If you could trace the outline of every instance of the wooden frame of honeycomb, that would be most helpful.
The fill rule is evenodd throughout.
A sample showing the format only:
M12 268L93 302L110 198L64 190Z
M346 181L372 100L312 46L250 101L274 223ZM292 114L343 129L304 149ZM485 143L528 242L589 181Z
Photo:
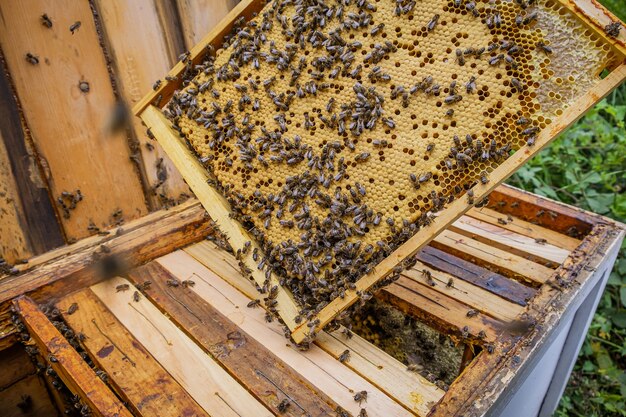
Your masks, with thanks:
M374 151L381 136L405 145L406 160L391 157L387 165L398 169L376 198L382 201L393 191L393 180L402 181L400 201L413 180L420 194L409 206L393 207L411 214L413 223L421 216L423 229L387 251L387 256L336 295L302 321L301 308L275 273L260 270L251 255L259 250L259 243L241 223L231 218L233 209L221 191L209 184L225 180L233 161L223 156L215 180L198 159L211 154L194 135L192 119L178 123L177 132L157 106L169 101L180 84L188 64L201 64L207 54L218 48L239 17L250 18L258 12L257 25L262 17L264 1L247 0L240 3L221 24L175 66L165 81L135 107L135 114L139 115L175 163L212 218L226 235L233 249L239 253L242 265L260 287L270 288L277 311L297 343L305 341L384 278L397 273L396 269L445 228L482 199L494 188L626 78L624 34L619 31L619 21L592 1L507 1L435 0L418 3L400 0L379 0L344 2L328 0L328 4L346 4L346 15L354 6L352 21L359 32L352 44L353 53L362 49L364 70L346 66L340 79L330 86L340 98L343 85L382 86L375 95L385 96L387 117L377 119L379 130L357 127L351 134L320 133L325 137L369 137L367 145L355 152ZM457 146L456 150L445 151L431 162L426 173L404 171L400 164L410 160L410 166L423 166L410 157L416 149L407 146L416 141L427 162L430 142L439 138L438 146ZM460 109L471 116L459 115L469 125L482 118L479 130L463 135L452 120ZM476 156L466 150L469 145L472 152L490 147L501 155L495 162L475 163ZM397 234L394 224L406 220L386 213L391 235ZM358 17L363 10L385 17L384 27L374 18ZM233 97L227 87L244 88L225 76L224 96ZM377 62L367 62L367 51L374 51L384 48ZM430 74L444 78L436 92L426 90L434 83ZM419 124L416 120L418 112L436 116ZM403 57L392 65L387 58L398 50ZM422 54L431 44L420 44L429 37L438 49ZM412 78L416 81L414 92L411 84L396 84L393 79L407 80ZM177 137L183 133L198 157ZM273 165L266 173L266 179L282 170ZM306 108L320 106L320 100L311 97ZM383 36L379 43L366 44L368 37ZM414 103L409 102L416 91L425 93ZM446 207L435 207L434 200L446 199ZM198 79L196 86L207 81L203 74L194 74ZM414 111L410 118L403 115L402 108ZM290 110L288 105L282 110L278 104L274 114ZM602 79L599 74L604 68L611 71ZM355 95L373 92L362 87ZM320 127L331 127L320 116ZM616 34L608 30L612 25L618 25ZM291 123L284 117L276 123ZM560 58L551 63L552 53ZM492 89L500 87L500 97ZM436 55L447 43L449 48ZM318 98L315 90L307 93ZM506 114L498 120L500 110ZM460 134L443 132L449 129Z

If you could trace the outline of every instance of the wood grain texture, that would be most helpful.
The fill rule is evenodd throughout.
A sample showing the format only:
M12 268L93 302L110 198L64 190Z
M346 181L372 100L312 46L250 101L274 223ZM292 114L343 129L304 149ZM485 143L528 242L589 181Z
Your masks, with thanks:
M134 337L111 313L99 300L91 290L85 289L64 298L57 305L64 319L74 331L85 335L85 339L81 342L98 368L108 373L109 380L135 413L140 416L168 416L172 417L189 416L209 416L160 365ZM78 310L71 314L67 311L74 302L78 306Z
M528 281L541 284L547 280L552 275L553 270L541 264L526 259L518 255L464 235L449 230L445 230L432 243L433 247L444 250L456 256L497 272L514 278L521 281Z
M129 2L98 0L95 3L101 19L113 61L114 72L119 83L120 92L130 109L140 100L145 91L151 89L157 80L161 80L176 61L170 54L167 42L168 33L162 25L156 0L137 0ZM148 137L146 130L139 119L133 118L134 132L139 144L143 168L144 179L147 183L148 189L147 196L151 203L152 208L159 208L169 200L176 201L181 194L190 192L178 171L157 143Z
M461 280L466 281L495 294L504 299L515 303L524 307L536 292L536 290L490 270L438 249L431 246L427 246L418 253L417 258L419 261L433 268L447 273Z
M138 174L129 158L130 154L125 133L107 134L106 125L115 102L106 62L100 45L89 2L29 0L22 2L3 2L0 7L3 18L0 24L0 43L32 136L41 157L45 159L50 172L51 190L55 201L63 191L70 192L80 189L84 198L70 214L69 218L61 219L67 237L72 240L90 235L87 228L91 220L99 228L110 226L112 213L119 209L127 220L147 213L144 195ZM40 15L45 12L53 20L52 29L41 24ZM37 56L40 62L34 66L25 59L27 52ZM79 88L80 81L89 82L89 93L83 93ZM72 34L69 27L79 20L82 25Z
M20 297L14 300L14 304L17 313L20 317L38 348L58 375L72 392L78 394L89 406L94 415L116 417L132 417L131 413L126 409L122 403L88 365L40 310L32 300L26 297Z
M467 216L481 221L495 225L520 235L529 237L535 239L545 239L548 244L570 251L574 250L580 244L580 240L571 237L544 227L516 218L503 224L497 220L507 220L506 216L490 208L485 207L477 209L477 208L468 211Z
M184 36L185 44L188 50L200 42L206 34L218 24L228 13L233 8L239 3L239 0L176 0Z
M192 339L218 362L242 385L275 414L281 414L278 406L281 401L287 399L291 405L282 414L295 417L301 416L305 411L307 415L322 417L333 413L337 406L333 400L311 385L295 370L286 364L281 359L243 331L216 309L189 288L168 286L167 280L178 280L172 274L155 261L132 270L128 277L137 284L150 280L152 284L144 292L155 304L161 310L165 313Z
M191 289L223 314L251 337L255 339L277 355L287 364L295 369L314 386L325 393L352 415L359 415L360 409L353 397L356 392L363 390L369 392L366 409L369 416L406 416L411 415L408 410L389 397L372 383L332 357L316 345L312 345L308 351L302 351L285 340L283 327L275 321L267 323L264 318L264 310L257 308L246 308L249 299L214 273L196 261L189 255L182 251L177 251L156 260L180 280L191 278L197 283Z
M154 135L172 160L176 165L194 193L207 211L222 233L226 235L233 250L243 250L246 243L251 242L248 255L242 256L242 262L251 270L250 275L261 288L266 280L265 272L257 268L257 264L252 258L251 253L256 249L260 250L258 243L254 240L252 235L238 222L232 220L230 206L227 200L218 191L208 184L208 173L186 145L178 139L169 122L158 108L151 106L142 112L141 116L147 126L151 128ZM298 308L291 294L279 284L278 278L275 273L270 273L269 280L269 287L278 286L278 291L276 299L278 313L287 326L293 331L296 327L295 318L298 313Z
M0 196L0 237L0 252L10 263L47 251L64 244L64 237L48 192L47 180L43 175L37 158L26 135L18 103L15 98L7 73L3 70L0 76L0 145Z
M101 253L103 244L118 258L123 270L142 263L204 238L212 229L205 212L197 201L192 200L168 210L157 211L125 225L123 229L106 236L94 236L83 240L73 245L55 250L35 258L26 266L32 268L21 275L6 277L0 280L0 305L22 294L31 294L37 301L55 299L104 279L101 270L101 265L94 257L95 252Z
M134 291L116 292L116 286L131 283L123 278L114 278L91 287L92 290L111 312L155 358L194 399L209 415L229 417L251 416L268 417L273 415L234 379L214 360L204 352L148 300L144 296L140 296L138 301L134 301Z

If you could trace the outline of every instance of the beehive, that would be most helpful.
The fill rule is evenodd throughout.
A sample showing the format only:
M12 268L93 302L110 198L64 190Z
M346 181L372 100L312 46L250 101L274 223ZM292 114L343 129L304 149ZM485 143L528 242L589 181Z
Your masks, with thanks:
M177 74L186 86L173 97L165 111L210 174L212 185L227 199L231 213L255 239L255 245L235 245L249 271L265 268L265 279L255 279L265 293L277 282L296 299L298 314L285 322L292 329L306 321L322 326L380 279L398 277L396 263L403 261L456 216L481 201L487 191L527 159L580 113L580 103L588 100L589 90L599 86L602 71L623 61L622 52L558 1L522 2L453 0L449 1L329 1L271 1L248 23L238 20L225 46L194 67L190 55L182 56L188 69ZM433 222L432 228L406 246L400 246ZM379 266L396 249L395 261ZM435 212L448 212L440 222L435 221ZM316 315L325 309L329 312L318 323ZM618 71L610 85L614 85L624 76Z

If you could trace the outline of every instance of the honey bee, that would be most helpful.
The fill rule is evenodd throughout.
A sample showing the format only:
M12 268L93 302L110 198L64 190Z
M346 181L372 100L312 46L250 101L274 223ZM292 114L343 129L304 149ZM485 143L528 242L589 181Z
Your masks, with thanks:
M39 64L39 57L34 55L29 52L25 56L26 61L32 65L36 65Z
M69 307L67 311L67 314L70 315L74 314L78 309L78 304L76 303L72 303Z
M130 287L129 284L121 284L117 286L116 287L116 292L123 292L129 290Z
M42 25L48 28L52 28L53 24L52 21L46 13L45 12L42 16L41 14L41 21Z
M471 309L467 311L466 316L470 318L473 317L477 316L479 313L479 311L475 309Z
M289 407L291 403L290 403L289 399L285 398L278 404L277 408L280 413L282 413L286 412Z
M349 361L350 357L350 352L347 348L346 350L342 352L338 359L339 361L339 362L343 363Z
M70 31L72 35L81 27L81 23L80 21L76 21L76 22L72 24L69 28Z
M140 300L140 296L139 291L134 291L133 296L133 301L135 302L139 302Z
M354 395L354 400L359 403L360 406L363 401L367 402L367 391L363 390L358 392Z

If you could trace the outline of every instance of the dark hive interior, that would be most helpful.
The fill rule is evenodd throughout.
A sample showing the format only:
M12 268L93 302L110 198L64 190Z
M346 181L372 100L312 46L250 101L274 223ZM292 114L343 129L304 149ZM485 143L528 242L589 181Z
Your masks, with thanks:
M342 294L384 257L430 222L430 217L454 199L463 198L470 205L478 203L468 191L476 182L489 182L489 174L516 150L533 144L537 135L598 81L601 72L613 59L612 49L556 1L388 0L272 0L251 22L239 21L221 50L209 52L202 65L187 65L185 88L177 92L165 112L214 178L213 185L229 200L233 217L254 235L264 252L252 254L260 267L275 272L301 306L303 316L315 312Z

